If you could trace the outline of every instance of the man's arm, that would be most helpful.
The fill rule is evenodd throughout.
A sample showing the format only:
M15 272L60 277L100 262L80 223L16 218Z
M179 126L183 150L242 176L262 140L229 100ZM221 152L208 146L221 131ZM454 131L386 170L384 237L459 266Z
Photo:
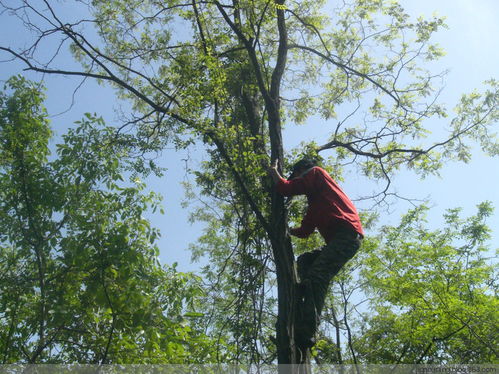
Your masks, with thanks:
M311 220L310 215L307 213L303 219L300 227L292 228L290 230L290 234L297 237L302 238L306 238L312 234L315 230L315 226Z
M279 193L285 196L290 196L301 195L306 194L306 187L305 182L303 177L298 177L291 180L288 180L282 177L277 168L278 166L278 162L279 161L275 160L273 165L269 166L267 170L269 174L273 180Z
M272 179L277 186L278 190L285 195L303 194L302 189L303 184L301 180L299 181L295 180L292 183L284 179L280 174L278 170L278 160L275 160L273 164L269 166L267 170ZM301 238L305 238L311 235L315 230L315 225L310 221L310 217L307 214L302 221L300 227L290 229L290 234L297 237ZM295 193L291 193L291 189L296 190Z

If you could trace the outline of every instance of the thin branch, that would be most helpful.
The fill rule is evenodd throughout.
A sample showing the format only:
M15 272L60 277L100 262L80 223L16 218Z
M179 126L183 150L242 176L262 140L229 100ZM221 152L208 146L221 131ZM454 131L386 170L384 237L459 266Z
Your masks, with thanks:
M338 67L368 81L391 97L397 104L399 106L401 106L400 99L396 96L389 90L366 74L360 72L324 54L313 48L306 46L295 44L290 44L288 48L291 49L301 49L312 53L324 59Z
M337 140L334 140L324 145L319 147L318 147L317 151L320 152L325 150L334 148L339 147L345 148L357 155L364 156L375 159L381 159L391 154L396 153L409 153L418 156L422 154L428 153L434 146L427 150L415 149L408 149L398 148L379 153L367 152L361 150L353 146L354 142L345 143Z
M332 55L324 40L323 39L321 34L317 28L312 24L308 23L303 19L295 12L290 9L286 9L286 11L290 13L301 22L304 26L313 30L319 38L320 41L322 45L326 51L328 56L332 56Z
M340 281L340 286L342 293L344 305L344 316L343 321L347 330L348 342L348 346L352 355L352 356L355 366L357 373L359 373L358 363L357 359L353 345L351 330L350 326L349 325L347 317L348 313L347 309L348 305L348 299L345 292L344 283Z

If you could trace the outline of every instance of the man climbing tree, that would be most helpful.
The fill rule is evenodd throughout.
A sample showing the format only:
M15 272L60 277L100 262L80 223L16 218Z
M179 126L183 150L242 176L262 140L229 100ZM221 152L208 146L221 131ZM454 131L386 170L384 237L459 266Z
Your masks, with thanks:
M302 238L310 236L317 228L327 244L321 249L306 253L300 256L297 261L298 275L300 279L298 294L298 314L296 318L296 337L298 345L304 348L310 347L316 344L314 338L330 281L355 254L359 248L364 234L359 216L352 202L325 170L317 166L315 160L308 158L303 158L294 165L290 176L287 181L279 174L277 159L269 169L269 173L276 185L278 191L285 196L306 195L308 203L307 212L301 223L300 227L291 229L289 234Z

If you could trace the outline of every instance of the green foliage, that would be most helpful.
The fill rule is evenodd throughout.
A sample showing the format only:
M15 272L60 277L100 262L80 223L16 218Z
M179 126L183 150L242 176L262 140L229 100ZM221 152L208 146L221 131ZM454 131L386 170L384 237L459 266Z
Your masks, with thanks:
M490 203L479 204L477 215L465 219L461 218L458 209L449 210L445 217L445 228L430 231L425 225L425 214L429 209L423 205L406 214L398 226L384 228L375 246L364 247L365 256L362 260L365 267L361 270L361 282L370 299L370 309L363 314L363 321L354 341L359 358L369 363L453 363L457 364L474 363L497 363L498 289L495 281L497 269L487 258L491 250L485 246L490 232L484 221L493 213Z
M212 343L200 330L193 313L203 293L199 279L191 274L178 273L174 267L162 267L157 260L158 249L154 243L159 234L143 216L146 210L158 204L157 195L144 193L144 186L138 179L133 185L122 182L128 148L114 142L114 130L104 127L101 119L88 114L64 136L52 161L48 161L48 143L51 134L40 90L22 77L13 77L7 83L7 90L0 94L0 201L0 363L178 363L209 362L214 360Z
M227 341L232 348L225 357L225 363L272 363L275 358L275 345L270 339L274 334L276 298L269 294L275 285L273 277L274 266L268 249L269 245L265 232L259 226L244 199L238 197L237 187L228 175L230 171L222 161L214 157L214 163L205 163L203 172L197 172L196 183L204 187L203 192L207 197L200 200L201 205L194 210L191 219L207 223L204 232L190 248L193 260L209 257L209 264L200 269L208 291L202 309L206 312L203 321L210 327L210 336L222 342ZM219 203L214 207L207 198L217 199ZM193 204L194 196L188 195L188 203ZM261 190L258 198L264 198ZM247 177L246 170L240 171ZM223 344L218 348L222 351Z
M448 210L441 229L429 228L423 217L429 208L423 206L407 213L398 226L384 227L378 236L366 238L358 254L335 279L322 318L320 339L312 351L314 356L320 363L378 363L382 364L407 363L485 363L496 362L497 328L497 271L489 260L491 250L486 244L490 236L490 229L485 222L492 213L490 202L478 205L478 212L475 216L461 218L459 209ZM238 195L230 191L221 172L204 193L221 201L216 207L205 201L195 213L194 218L207 224L205 232L191 249L195 258L206 256L210 262L203 270L204 277L211 289L205 310L210 310L208 321L218 336L228 338L237 348L228 354L227 359L237 362L250 362L269 363L274 357L274 347L269 339L275 314L275 299L271 293L276 281L272 265L265 251L265 237L257 228L242 201L236 203ZM296 255L322 246L322 241L317 234L305 240L294 238L294 250ZM306 202L302 199L293 199L290 209L290 227L300 222ZM362 218L368 228L374 229L375 215L365 213ZM204 165L211 170L215 170L214 165Z
M428 63L443 56L442 48L430 41L433 35L446 26L442 17L412 19L396 1L359 0L342 6L322 1L285 4L288 56L288 63L282 82L282 117L303 125L312 116L319 114L321 124L337 118L340 124L331 127L332 151L339 160L352 161L359 171L372 179L386 179L404 167L408 167L424 176L438 172L446 158L468 161L471 156L468 142L461 141L467 137L477 142L492 154L497 152L497 141L489 126L497 120L497 85L493 80L485 83L491 88L484 93L464 96L457 110L448 139L435 147L425 144L436 120L445 121L450 114L437 100L439 89L437 82L445 74L430 72ZM144 97L180 117L180 121L163 114L152 125L161 133L161 137L185 146L199 136L209 145L212 141L206 133L216 134L232 156L241 157L245 151L244 163L259 167L262 159L268 157L266 121L269 102L265 95L272 82L273 65L278 55L276 16L277 9L262 1L240 1L224 9L227 19L216 3L185 4L177 1L160 2L153 0L141 1L133 5L120 0L92 2L102 42L102 51L111 57L128 61L131 69L117 68L117 75L125 82L131 82L144 96L139 96L123 87L119 88L121 97L131 99L138 111L149 113ZM234 140L233 131L260 144L250 150L241 148ZM138 121L138 136L148 138L151 131L151 121ZM90 69L94 60L74 46L76 56ZM134 74L147 67L156 73L150 76ZM252 42L253 56L244 40ZM249 101L255 115L248 117Z

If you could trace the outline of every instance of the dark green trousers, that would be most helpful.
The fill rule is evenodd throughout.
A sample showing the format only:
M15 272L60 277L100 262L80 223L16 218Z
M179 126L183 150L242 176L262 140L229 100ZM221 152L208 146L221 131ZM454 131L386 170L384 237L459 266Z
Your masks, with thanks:
M297 266L298 274L301 280L299 292L299 299L297 333L299 337L306 340L313 338L317 329L320 315L322 311L331 280L351 258L355 255L361 244L361 236L352 229L348 228L341 228L336 233L333 240L321 249L308 252L298 257L297 262Z

